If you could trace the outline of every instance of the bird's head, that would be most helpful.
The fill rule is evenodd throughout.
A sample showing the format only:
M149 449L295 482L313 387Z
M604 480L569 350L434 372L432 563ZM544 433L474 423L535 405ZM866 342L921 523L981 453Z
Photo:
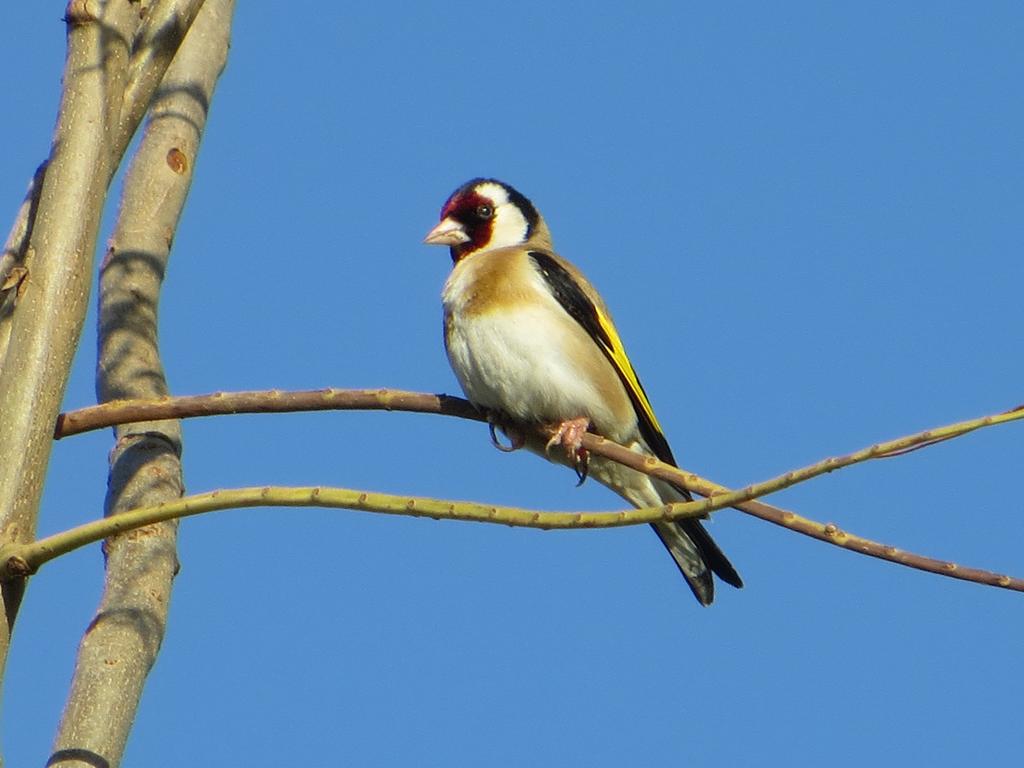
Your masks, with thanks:
M531 202L511 186L494 179L477 178L465 183L450 196L442 208L439 222L426 236L424 243L450 246L453 262L457 262L473 253L529 243L538 247L550 248L550 236L541 216Z

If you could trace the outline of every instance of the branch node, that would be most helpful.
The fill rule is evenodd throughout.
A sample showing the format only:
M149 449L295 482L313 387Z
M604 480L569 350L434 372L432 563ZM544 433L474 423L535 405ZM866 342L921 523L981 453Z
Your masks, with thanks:
M33 574L35 571L24 558L16 554L10 554L0 565L0 581L5 582L21 578L25 578Z
M99 9L95 0L71 0L67 3L64 20L69 26L73 27L95 22L99 21Z
M187 171L188 165L188 161L186 156L178 147L173 147L168 152L166 156L166 162L169 168L176 174L181 175Z

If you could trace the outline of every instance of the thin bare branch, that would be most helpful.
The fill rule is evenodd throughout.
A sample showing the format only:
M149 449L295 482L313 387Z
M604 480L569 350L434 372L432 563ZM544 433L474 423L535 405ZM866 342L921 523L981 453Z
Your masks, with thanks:
M1016 591L1024 591L1024 580L982 569L960 565L954 562L932 558L865 538L841 529L833 523L821 523L787 510L758 501L751 500L728 505L738 510L763 520L826 543L900 565L943 576ZM731 494L736 492L698 476L640 455L598 436L586 435L582 444L589 450L642 472L686 486L691 491L716 499L718 494ZM914 438L914 436L879 444L843 457L828 459L800 470L790 472L768 481L744 488L749 498L782 489L843 467L871 459L887 457L883 447ZM984 424L965 429L961 434L989 425ZM989 424L1005 423L1013 419L1003 419Z
M770 488L787 487L798 482L798 473L791 473L733 492L655 461L654 465L625 448L590 435L592 450L643 471L676 481L684 474L688 485L712 495L697 501L613 512L551 512L496 505L325 487L259 487L219 490L142 507L88 523L31 543L7 545L0 550L0 580L29 575L51 560L102 539L155 524L218 510L264 506L341 508L405 516L488 523L547 530L610 528L702 516L726 507L734 507L816 538L819 528L829 543L926 571L1015 591L1024 591L1024 580L928 558L842 532L830 524L824 525L749 499Z
M388 389L357 390L328 388L320 390L292 391L274 390L212 393L206 395L166 397L150 400L130 400L114 401L63 413L58 417L54 437L58 439L127 422L249 413L276 413L327 410L383 410L442 414L481 421L487 417L462 398L441 394L430 394Z
M445 394L422 393L392 389L326 389L298 391L268 390L225 392L186 396L167 396L146 400L117 400L62 413L57 417L54 438L59 439L123 423L174 418L178 419L247 413L277 413L328 410L381 410L438 414L485 422L488 417L463 398ZM987 427L1024 419L1024 404L999 413L946 425L876 444L844 456L830 458L811 466L820 467L815 475L871 459L885 458L915 446L925 447Z
M113 536L154 524L220 510L267 506L336 508L424 518L488 523L546 530L564 530L620 527L690 517L702 517L711 512L729 505L733 499L724 495L686 503L612 512L551 512L474 502L446 500L330 487L276 487L267 486L212 491L172 500L96 520L33 542L0 548L0 580L33 573L47 562L82 547Z
M817 476L872 459L884 458L918 445L930 445L986 427L1024 419L1024 405L1005 412L944 426L877 444L844 456L834 457L735 492L693 474L646 457L592 434L584 435L584 448L637 470L677 483L705 496L729 494L728 505L759 518L826 543L927 572L1008 589L1020 589L1021 581L1012 577L928 557L876 542L839 529L835 524L817 522L786 510L750 499L782 489ZM57 424L57 437L113 425L120 419L183 418L235 413L281 412L307 410L393 410L443 414L478 420L487 419L466 401L456 397L391 390L328 390L296 392L277 391L226 393L199 396L167 398L145 402L115 402L63 414ZM538 435L537 439L541 445L548 435Z
M7 274L13 266L22 262L28 245L28 236L31 231L39 201L43 179L47 163L43 162L37 168L30 182L21 206L20 206L13 225L0 255L0 285L4 282Z
M34 226L41 194L43 180L48 162L45 161L38 166L17 214L0 258L0 372L4 367L4 362L9 345L11 329L15 307L28 286L28 270L24 265L29 243L29 236Z

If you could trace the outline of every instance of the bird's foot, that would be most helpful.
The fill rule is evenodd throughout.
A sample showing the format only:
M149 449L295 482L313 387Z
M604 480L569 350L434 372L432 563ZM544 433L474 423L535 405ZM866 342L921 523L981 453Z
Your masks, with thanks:
M488 423L491 442L494 447L503 452L512 452L524 447L526 440L525 435L519 430L513 427L502 424L496 424L493 420L489 420ZM496 432L496 427L499 427L509 439L509 445L502 444Z
M582 417L577 419L567 420L562 422L556 426L552 427L552 435L545 447L549 450L560 445L565 449L570 460L576 458L582 449L582 438L589 428L590 422L588 418Z
M546 445L546 450L550 451L554 447L560 446L564 448L570 464L576 472L579 479L578 485L582 485L587 477L589 468L589 452L582 447L582 437L588 431L590 424L589 419L582 417L577 419L567 420L562 422L553 428L552 436Z

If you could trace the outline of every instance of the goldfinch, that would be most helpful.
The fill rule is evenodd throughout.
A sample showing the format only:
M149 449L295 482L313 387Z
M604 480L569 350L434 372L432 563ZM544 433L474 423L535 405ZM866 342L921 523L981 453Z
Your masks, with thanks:
M599 457L586 457L578 443L587 430L675 466L675 459L601 297L577 268L554 253L549 229L533 204L517 190L499 180L476 178L459 187L442 206L439 223L426 235L425 243L449 246L454 267L443 289L444 341L450 364L468 399L500 425L513 439L559 463L575 466L582 481L588 474L637 507L691 499L687 491ZM743 586L738 574L699 521L692 519L652 525L701 605L710 605L714 596L713 573L732 586ZM547 444L530 437L538 424L549 427L553 436Z

